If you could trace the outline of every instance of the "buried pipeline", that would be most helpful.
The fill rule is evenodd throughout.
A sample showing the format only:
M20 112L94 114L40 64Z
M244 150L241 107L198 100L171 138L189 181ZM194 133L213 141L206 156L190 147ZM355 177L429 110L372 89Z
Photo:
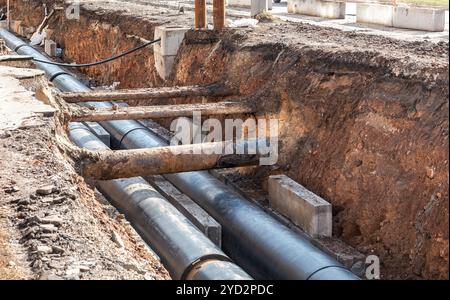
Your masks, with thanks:
M212 176L206 171L197 171L163 175L166 179L196 202L221 224L223 229L223 247L228 256L249 274L256 279L345 280L358 280L356 276L333 258L316 247L306 238L295 233L257 206L235 192L231 188ZM167 145L165 141L160 138L138 121L122 120L124 121L104 121L99 123L110 133L114 148L128 149L149 148ZM45 71L51 82L62 91L69 92L83 92L91 90L73 76L59 67L41 62L36 62L37 67ZM6 30L0 28L0 37L6 41L8 47L20 54L29 55L40 60L47 61L49 60L38 51ZM225 259L214 265L204 262L204 271L220 274L223 266L230 262ZM101 190L108 198L122 190L124 186L116 185L112 188L106 184ZM126 208L125 202L130 203L129 199L124 198L115 203L120 209ZM95 107L109 107L113 104L106 102L86 104ZM152 222L137 226L142 231L151 230ZM241 276L247 275L238 266L234 266ZM178 253L167 253L166 255L177 257ZM207 278L199 273L197 278ZM140 180L136 184L147 184ZM129 219L132 224L137 220ZM192 270L192 265L187 267ZM184 238L190 238L186 234Z

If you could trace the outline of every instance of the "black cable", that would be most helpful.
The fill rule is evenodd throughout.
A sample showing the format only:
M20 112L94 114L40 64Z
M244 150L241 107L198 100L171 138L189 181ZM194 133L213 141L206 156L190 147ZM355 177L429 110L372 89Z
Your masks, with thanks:
M35 61L41 63L53 65L70 68L87 67L95 66L98 65L110 62L137 51L150 45L161 41L161 39L157 39L152 41L151 41L132 49L120 54L107 59L92 63L80 64L71 64L54 62L42 60L34 58L33 57L33 61Z

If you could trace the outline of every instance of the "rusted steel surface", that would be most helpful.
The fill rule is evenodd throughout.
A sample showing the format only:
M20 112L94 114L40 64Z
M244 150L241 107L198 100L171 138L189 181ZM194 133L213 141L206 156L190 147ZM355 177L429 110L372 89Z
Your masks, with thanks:
M212 85L198 86L170 87L147 88L126 90L108 91L82 92L69 92L61 93L60 95L67 103L93 102L116 101L141 100L148 100L158 98L171 98L182 97L205 96L216 96L216 97L233 95L237 93L233 89L226 87L221 84L210 84Z
M145 149L92 152L81 160L81 171L83 176L94 179L101 180L107 180L132 177L174 173L228 167L234 167L248 165L256 165L259 161L259 156L256 154L225 154L223 153L236 153L236 145L232 142L216 142L212 143L194 144L187 145L160 147ZM243 143L255 145L257 141L247 142L242 140ZM228 152L224 149L232 149Z
M207 27L207 13L206 0L195 0L195 28L198 29L206 29Z
M255 112L255 106L248 102L221 102L217 103L184 104L174 105L149 106L131 107L117 107L91 110L87 108L81 107L73 108L71 111L70 121L75 122L86 122L84 121L96 122L114 120L126 120L155 119L185 117L192 117L193 112L198 112L205 116L212 115L226 115L252 113Z

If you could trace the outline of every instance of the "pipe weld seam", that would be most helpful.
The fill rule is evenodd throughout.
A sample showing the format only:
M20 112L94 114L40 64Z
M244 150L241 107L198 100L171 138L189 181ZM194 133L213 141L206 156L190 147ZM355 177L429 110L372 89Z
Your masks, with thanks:
M13 49L13 52L16 52L21 48L25 46L30 46L28 44L24 43L25 44L21 44L17 46Z
M350 272L351 272L348 268L343 266L337 265L330 265L328 266L322 267L318 269L309 275L306 279L306 280L310 280L310 278L314 276L317 273L325 269L332 268L339 268L344 269Z
M123 141L129 133L130 133L137 130L144 129L146 130L146 128L142 127L137 127L139 128L134 128L125 133L121 138L119 142L119 146L122 146L122 143Z
M51 76L49 79L50 82L54 82L52 81L55 80L58 76L63 75L65 75L72 76L72 75L64 71L60 71L62 72L58 72Z
M232 260L228 257L224 255L216 254L209 254L199 258L186 267L185 271L181 274L180 280L187 280L195 275L195 273L192 273L196 270L197 266L199 271L205 262L212 261L218 261L231 262L232 264Z

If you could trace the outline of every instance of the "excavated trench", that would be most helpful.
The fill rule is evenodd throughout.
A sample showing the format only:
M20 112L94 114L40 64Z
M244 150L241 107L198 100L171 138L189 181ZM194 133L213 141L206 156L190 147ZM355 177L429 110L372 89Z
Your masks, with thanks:
M328 41L321 43L314 26L296 25L295 29L304 39L293 41L287 33L268 25L276 38L269 40L258 30L239 29L222 31L188 32L178 53L172 78L164 83L156 73L151 48L108 64L80 70L95 85L109 85L119 81L119 88L204 84L219 81L239 88L239 97L257 97L261 110L255 115L280 119L280 151L277 166L234 170L230 180L247 183L264 192L267 188L267 176L284 173L333 204L333 235L366 254L377 254L380 258L385 278L448 278L448 65L441 58L448 55L448 44L395 42L383 37L368 38L322 28L321 33ZM49 25L53 38L63 50L63 61L92 62L141 44L138 37L151 40L155 27L164 23L180 24L176 17L165 17L157 12L152 17L142 18L119 11L101 11L83 6L80 20L67 20L61 15ZM11 10L13 20L20 20L23 27L36 27L42 20L41 2L51 3L56 1L39 1L35 4L22 0L16 0ZM344 39L353 40L354 46L335 47ZM199 101L192 98L173 99L175 104Z

